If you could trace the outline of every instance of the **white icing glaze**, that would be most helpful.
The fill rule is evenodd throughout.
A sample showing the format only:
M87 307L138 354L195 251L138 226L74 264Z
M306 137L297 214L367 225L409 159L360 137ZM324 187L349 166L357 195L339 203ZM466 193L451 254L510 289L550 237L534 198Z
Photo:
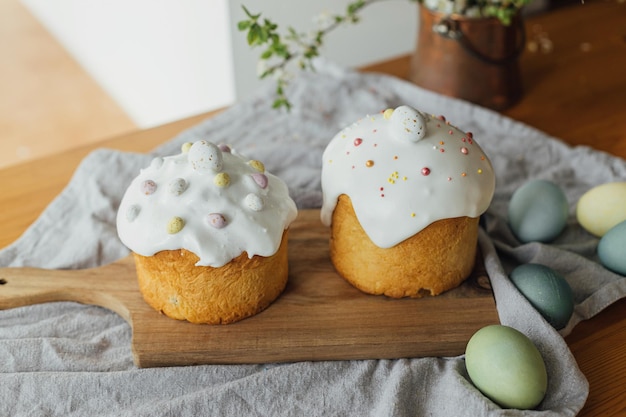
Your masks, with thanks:
M358 220L373 243L382 248L392 247L417 233L432 223L445 218L467 217L478 217L487 210L495 189L495 177L491 163L470 133L465 133L439 117L425 115L405 105L395 110L365 117L337 134L324 151L322 173L323 205L321 211L322 222L329 227L339 195L345 194L350 197ZM410 118L411 113L419 114L421 118ZM393 116L400 109L402 117ZM409 122L410 133L406 128Z
M219 148L209 142L199 141L190 146L183 147L184 151L180 154L163 158L157 158L132 181L123 198L118 211L117 220L118 235L124 244L133 251L144 256L150 256L162 250L187 249L201 258L196 265L220 267L245 252L251 257L255 255L268 256L275 254L280 245L283 232L296 217L297 209L284 182L268 172L259 173L260 162L250 164L248 159L226 147ZM152 181L155 186L146 186L146 181Z

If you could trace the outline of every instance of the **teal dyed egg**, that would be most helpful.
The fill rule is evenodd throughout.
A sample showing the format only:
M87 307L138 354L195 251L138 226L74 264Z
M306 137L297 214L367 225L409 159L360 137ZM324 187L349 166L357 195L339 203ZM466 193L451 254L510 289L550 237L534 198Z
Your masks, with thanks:
M517 189L510 200L508 211L508 222L513 232L519 240L526 243L535 241L544 242L550 242L561 233L567 222L569 207L567 199L560 187L550 181L542 180L532 180Z
M511 280L518 289L530 303L555 329L559 330L566 326L572 315L574 308L574 298L570 285L562 276L552 269L543 265L530 263L521 265L514 269L510 276Z
M473 335L467 345L465 355L466 369L473 384L486 396L504 408L529 409L535 408L543 399L547 390L547 374L544 361L539 351L529 338L517 330L507 326L499 325L493 325L482 328Z
M612 228L600 239L597 250L598 256L603 266L612 271L626 276L626 221L623 221Z

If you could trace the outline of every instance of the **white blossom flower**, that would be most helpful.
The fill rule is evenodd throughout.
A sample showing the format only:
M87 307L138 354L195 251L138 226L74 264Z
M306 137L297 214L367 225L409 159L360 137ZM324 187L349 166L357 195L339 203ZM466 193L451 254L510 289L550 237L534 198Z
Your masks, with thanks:
M259 77L263 76L268 69L269 67L266 59L261 59L257 61L256 72Z
M326 11L325 11L316 16L313 17L313 22L316 26L317 29L324 29L330 26L334 23L334 19L333 15L332 15Z

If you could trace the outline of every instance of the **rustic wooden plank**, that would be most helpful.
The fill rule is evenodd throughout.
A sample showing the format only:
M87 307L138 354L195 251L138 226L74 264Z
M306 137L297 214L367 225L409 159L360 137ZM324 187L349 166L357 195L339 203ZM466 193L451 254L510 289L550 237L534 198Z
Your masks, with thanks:
M475 331L484 326L498 322L494 299L480 262L471 278L460 287L436 297L397 300L381 296L366 295L353 287L336 274L328 257L328 229L321 224L318 210L302 210L291 228L289 245L290 265L290 278L284 293L269 308L257 315L233 324L216 326L198 325L171 319L155 311L144 302L138 290L132 256L102 267L83 270L50 270L31 268L1 268L0 276L6 283L0 286L0 308L6 309L36 303L65 300L97 305L113 310L129 322L133 329L132 345L136 364L141 367L221 363L251 363L437 356L455 356L463 353L467 341Z

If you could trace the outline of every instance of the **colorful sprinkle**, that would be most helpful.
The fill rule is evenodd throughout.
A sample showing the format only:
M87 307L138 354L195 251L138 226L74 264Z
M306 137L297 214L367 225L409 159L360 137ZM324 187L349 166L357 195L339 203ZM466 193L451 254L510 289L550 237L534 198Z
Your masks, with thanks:
M416 213L412 212L411 215L411 217L416 217Z
M225 218L222 214L218 213L211 213L207 215L206 220L209 225L217 229L221 229L226 226L227 222Z
M225 172L221 172L214 176L213 182L216 186L224 188L230 185L230 176Z
M400 177L399 176L397 172L393 172L389 177L387 181L392 184L395 184L396 180Z
M478 174L482 174L483 172L483 170L482 169L478 169L477 172Z
M256 194L250 193L245 198L245 202L246 206L250 208L252 210L257 212L263 210L264 206L264 203L262 198Z
M140 206L136 205L133 205L129 206L126 213L126 217L129 222L133 222L138 216L141 210Z
M363 139L361 138L355 138L353 144L354 142L354 146L360 146L363 141Z
M150 180L146 180L142 182L140 186L140 190L143 194L147 195L151 195L152 194L156 191L157 187L157 185L154 181Z
M445 116L441 115L440 115L436 117L438 118L438 119L445 122L446 120Z
M468 153L468 149L465 147L461 147L460 149L461 153L467 155Z
M268 185L268 179L266 175L261 173L252 173L251 176L255 182L260 188L265 189Z
M374 165L374 161L372 160L368 160L365 162L365 166L369 168L369 167L373 167Z
M180 217L174 217L169 220L169 221L166 229L168 234L175 234L181 231L185 225L185 224L184 220Z
M452 135L454 134L453 130L450 129L448 132L451 136Z
M421 169L421 172L423 176L428 176L431 172L431 170L427 167L425 167Z
M464 172L462 172L461 175L462 177L466 177L468 175Z
M251 167L260 172L263 173L265 172L265 167L263 163L257 160L252 160L248 162Z
M182 194L187 189L188 185L187 181L185 179L181 178L177 178L173 180L168 184L168 191L172 194L177 196Z

